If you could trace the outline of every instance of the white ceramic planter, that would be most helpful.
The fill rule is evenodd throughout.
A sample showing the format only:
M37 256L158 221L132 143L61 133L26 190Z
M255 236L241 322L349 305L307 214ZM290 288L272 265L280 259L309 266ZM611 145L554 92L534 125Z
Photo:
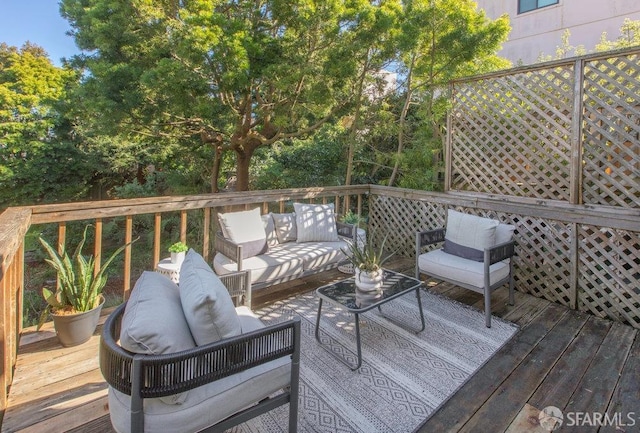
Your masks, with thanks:
M356 287L360 290L364 292L368 292L377 291L381 289L383 284L383 271L381 270L374 272L361 271L358 267L355 270L355 281Z
M176 264L180 264L184 261L186 253L184 251L182 252L171 252L171 263Z

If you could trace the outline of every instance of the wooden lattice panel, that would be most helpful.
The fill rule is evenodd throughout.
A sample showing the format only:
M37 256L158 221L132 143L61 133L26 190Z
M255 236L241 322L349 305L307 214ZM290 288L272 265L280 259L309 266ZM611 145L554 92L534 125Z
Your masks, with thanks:
M443 205L423 201L381 196L371 196L370 200L369 217L369 232L375 245L379 245L387 235L386 245L388 250L395 251L397 255L404 257L415 257L415 244L416 232L423 230L429 230L444 227L446 211Z
M453 108L451 114L452 131L451 138L451 189L546 199L569 200L570 194L571 115L573 100L573 68L570 64L548 69L542 69L470 82L457 83L454 88Z
M579 306L581 310L590 312L595 315L627 323L640 329L640 240L637 233L611 229L586 226L582 226L580 230L580 252Z
M583 197L584 203L611 205L640 208L640 101L637 97L640 93L640 56L636 54L625 56L613 57L585 63L583 123Z
M515 278L516 286L520 291L558 303L570 307L571 295L571 259L570 248L572 235L570 224L527 217L518 217L518 229L517 233L518 247Z

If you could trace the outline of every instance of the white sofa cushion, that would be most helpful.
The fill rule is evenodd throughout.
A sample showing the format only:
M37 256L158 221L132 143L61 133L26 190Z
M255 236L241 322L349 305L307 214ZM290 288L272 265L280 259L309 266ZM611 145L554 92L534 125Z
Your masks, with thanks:
M296 275L303 272L303 260L299 257L282 248L284 244L280 244L270 249L267 254L252 257L242 260L243 270L251 270L251 283L258 283ZM236 262L220 253L217 253L214 257L213 264L215 272L219 275L222 275L237 271L238 267Z
M484 257L484 249L495 245L495 232L499 222L495 220L462 213L449 209L447 215L447 222L444 247L444 251L450 254L477 261L483 261Z
M457 281L480 289L484 287L484 263L463 258L455 255L449 254L439 249L422 254L418 257L418 265L420 270L430 275L441 278L453 278ZM490 284L493 284L505 278L509 275L509 266L508 261L501 261L490 266Z
M330 264L339 262L346 259L342 249L348 250L348 242L340 240L335 242L317 242L291 243L282 245L282 249L288 252L292 255L301 259L303 263L303 267L304 271L311 270Z
M168 405L158 398L144 399L145 431L157 433L168 433L194 431L199 431L222 420L257 401L267 397L288 385L290 381L290 358L284 357L191 390L181 405ZM109 387L109 405L111 421L116 431L120 433L130 433L130 397ZM239 307L238 314L244 333L265 327L247 308Z
M294 208L296 217L297 237L297 242L334 242L339 240L336 225L336 218L334 212L334 204L328 204L324 205L318 204L312 204L294 203Z
M194 340L199 347L225 338L231 337L241 334L240 322L231 298L226 288L201 255L191 249L187 254L180 271L180 285L179 289L182 308Z
M260 212L260 208L255 208L248 211L244 211L224 213L219 213L218 218L221 230L225 238L243 246L242 254L243 258L250 257L265 253L268 249L266 234Z
M279 243L284 243L289 242L296 241L297 237L297 233L296 220L295 213L273 213L272 216L274 222L277 238Z

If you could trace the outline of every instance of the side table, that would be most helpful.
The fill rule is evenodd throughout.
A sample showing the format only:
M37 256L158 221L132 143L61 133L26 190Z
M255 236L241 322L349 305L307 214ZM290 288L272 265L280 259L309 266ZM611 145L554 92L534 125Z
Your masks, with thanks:
M174 283L179 284L180 270L182 263L172 263L170 258L166 258L159 261L156 267L155 271L170 278Z

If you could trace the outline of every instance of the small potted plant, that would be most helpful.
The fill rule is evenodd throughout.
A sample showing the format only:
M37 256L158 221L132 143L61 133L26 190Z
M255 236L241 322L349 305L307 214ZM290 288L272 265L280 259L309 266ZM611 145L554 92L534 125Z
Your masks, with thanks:
M392 257L394 253L384 256L384 247L387 237L385 236L379 248L376 249L370 242L364 244L356 243L349 244L348 250L342 250L346 256L348 261L354 266L355 272L355 281L356 287L362 291L373 291L378 290L382 287L383 273L383 265Z
M101 267L99 273L94 273L95 261L93 255L86 257L82 255L82 249L85 243L89 226L85 226L82 239L71 257L63 246L60 254L44 239L40 237L40 241L49 256L45 261L57 271L58 281L57 286L54 290L44 287L42 293L47 305L45 310L41 313L37 329L39 330L51 313L57 335L63 347L73 346L86 342L92 335L96 328L104 301L102 291L107 281L106 271L117 255L121 253L128 244L117 249Z
M171 254L171 263L176 264L180 264L184 261L185 255L188 250L188 246L182 242L176 242L169 247L168 250Z

